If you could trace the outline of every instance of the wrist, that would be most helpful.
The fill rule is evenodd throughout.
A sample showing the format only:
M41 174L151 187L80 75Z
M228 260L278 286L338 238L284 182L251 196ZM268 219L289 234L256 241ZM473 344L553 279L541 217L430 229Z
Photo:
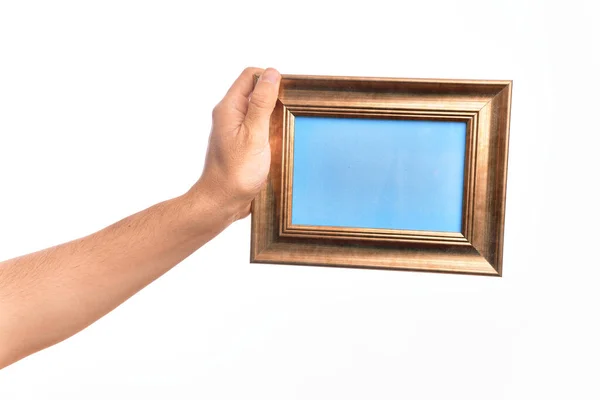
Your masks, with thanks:
M237 199L228 193L219 185L203 177L186 193L182 197L184 202L187 203L187 207L190 211L192 220L201 225L205 225L207 220L212 221L217 225L221 225L223 229L232 223L245 216L248 212L249 203Z

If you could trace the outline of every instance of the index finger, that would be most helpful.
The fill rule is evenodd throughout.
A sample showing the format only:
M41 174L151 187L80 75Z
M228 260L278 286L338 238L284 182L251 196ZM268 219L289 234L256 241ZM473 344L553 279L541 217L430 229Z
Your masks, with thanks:
M264 69L253 67L249 67L244 69L244 70L240 75L234 82L228 91L225 97L232 97L241 96L248 99L254 88L255 82L255 75L259 75L263 73Z

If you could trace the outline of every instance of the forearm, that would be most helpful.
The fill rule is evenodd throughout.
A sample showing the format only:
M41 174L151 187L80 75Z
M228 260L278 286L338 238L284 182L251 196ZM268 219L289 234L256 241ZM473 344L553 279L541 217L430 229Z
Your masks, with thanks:
M249 205L267 179L270 168L269 121L277 100L281 76L273 69L247 68L233 84L225 96L213 111L213 122L204 170L200 179L189 192L182 196L156 205L116 223L92 235L42 251L0 263L0 369L28 355L66 339L100 318L184 259L223 230L232 222L249 214ZM255 83L255 74L261 75Z
M0 368L28 355L70 337L107 313L187 257L221 231L235 219L234 208L217 200L207 188L192 196L188 194L156 205L120 221L92 235L42 251L0 263Z

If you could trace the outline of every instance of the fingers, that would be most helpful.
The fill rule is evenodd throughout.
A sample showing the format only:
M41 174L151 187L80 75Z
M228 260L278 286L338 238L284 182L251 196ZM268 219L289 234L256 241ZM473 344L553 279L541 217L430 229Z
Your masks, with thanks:
M233 97L240 96L247 99L254 88L254 74L261 74L265 71L261 68L249 67L244 70L232 85L228 91L225 97Z
M244 124L247 130L246 134L250 135L255 140L259 143L264 143L268 142L270 117L276 103L278 95L281 76L277 70L268 67L261 75L251 93Z

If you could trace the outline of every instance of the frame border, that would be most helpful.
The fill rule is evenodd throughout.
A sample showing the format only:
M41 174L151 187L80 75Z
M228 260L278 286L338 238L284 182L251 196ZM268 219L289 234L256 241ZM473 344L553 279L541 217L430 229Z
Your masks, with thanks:
M483 80L453 80L283 75L277 104L271 117L270 132L272 163L268 181L252 204L251 263L286 264L448 272L501 276L508 153L509 125L513 81ZM463 198L462 233L292 225L291 220L291 195L292 191L294 116L319 116L463 121L467 123L467 141Z

